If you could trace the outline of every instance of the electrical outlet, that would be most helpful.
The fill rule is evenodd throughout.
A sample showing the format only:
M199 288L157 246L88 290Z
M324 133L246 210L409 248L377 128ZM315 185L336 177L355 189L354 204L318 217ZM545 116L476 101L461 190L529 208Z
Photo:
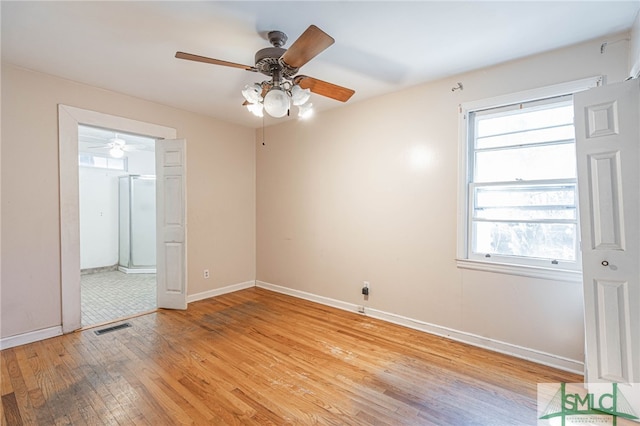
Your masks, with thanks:
M370 287L370 283L368 281L364 281L363 285L364 285L365 288L369 289Z
M205 269L203 273L204 278L207 279L210 277L210 274L208 269Z

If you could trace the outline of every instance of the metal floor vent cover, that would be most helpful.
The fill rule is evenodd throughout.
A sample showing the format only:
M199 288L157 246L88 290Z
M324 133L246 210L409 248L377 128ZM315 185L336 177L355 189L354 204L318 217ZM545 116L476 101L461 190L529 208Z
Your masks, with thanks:
M131 327L131 323L124 323L117 325L98 330L94 331L96 335L100 335L111 332L126 328Z

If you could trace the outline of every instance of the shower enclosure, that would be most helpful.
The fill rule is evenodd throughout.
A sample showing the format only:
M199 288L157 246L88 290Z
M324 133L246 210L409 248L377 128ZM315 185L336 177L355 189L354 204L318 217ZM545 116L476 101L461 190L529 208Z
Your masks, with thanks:
M156 273L156 207L155 176L130 175L119 177L119 270L126 273Z

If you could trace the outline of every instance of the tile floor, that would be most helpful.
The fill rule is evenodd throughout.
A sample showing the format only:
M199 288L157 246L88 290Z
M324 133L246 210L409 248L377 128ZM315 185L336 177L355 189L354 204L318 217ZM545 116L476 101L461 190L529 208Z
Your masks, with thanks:
M83 327L112 321L151 310L156 309L156 274L126 274L119 271L108 271L81 275L81 297L82 323Z

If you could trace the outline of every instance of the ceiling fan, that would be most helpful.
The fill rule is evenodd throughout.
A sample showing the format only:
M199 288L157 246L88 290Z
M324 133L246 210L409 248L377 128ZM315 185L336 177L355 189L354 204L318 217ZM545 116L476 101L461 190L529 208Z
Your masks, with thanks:
M137 147L133 145L127 144L125 140L121 138L116 134L113 138L109 139L108 143L104 145L89 147L89 149L108 149L111 157L118 158L123 158L125 151L133 151L137 150Z
M270 80L245 86L242 93L246 100L244 104L254 115L262 116L263 109L271 116L278 118L289 114L291 103L299 107L299 112L301 116L309 113L311 105L308 101L311 93L313 93L343 102L348 101L355 91L344 87L304 75L297 75L300 68L335 42L333 38L314 25L310 25L302 34L288 49L282 48L288 39L286 34L281 31L272 31L268 33L268 38L273 47L264 48L255 53L255 66L240 64L182 52L176 52L176 58L243 69L252 72L259 72L270 77Z

